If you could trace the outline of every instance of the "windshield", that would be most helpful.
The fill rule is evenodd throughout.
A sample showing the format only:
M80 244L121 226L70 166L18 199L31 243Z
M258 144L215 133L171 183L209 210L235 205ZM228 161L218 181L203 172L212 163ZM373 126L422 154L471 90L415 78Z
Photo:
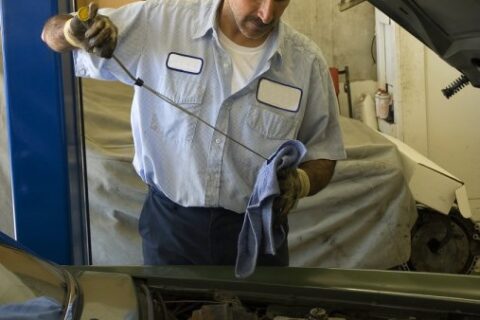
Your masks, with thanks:
M40 315L47 316L48 319L61 319L68 303L67 299L68 287L63 272L53 266L19 250L6 246L0 245L0 320L10 318L16 318L21 315L23 319L28 319L30 314L32 319L38 319Z

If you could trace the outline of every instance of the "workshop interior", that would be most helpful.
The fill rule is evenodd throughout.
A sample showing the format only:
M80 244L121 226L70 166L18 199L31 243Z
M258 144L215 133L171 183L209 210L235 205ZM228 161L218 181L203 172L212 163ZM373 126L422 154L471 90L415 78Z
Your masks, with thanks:
M0 139L0 262L0 306L0 320L3 306L49 295L62 303L47 305L62 314L62 319L158 319L480 319L480 127L476 122L480 117L480 2L472 0L451 1L413 0L312 0L292 1L282 19L314 41L325 55L338 99L341 129L348 158L338 161L331 184L316 195L302 199L289 217L289 268L259 268L251 278L239 281L228 267L143 267L141 240L137 222L148 189L131 166L134 152L129 118L134 85L75 77L71 55L54 53L39 39L43 24L51 15L75 11L89 3L85 0L66 1L1 0ZM128 4L131 0L96 0L100 7L117 7Z

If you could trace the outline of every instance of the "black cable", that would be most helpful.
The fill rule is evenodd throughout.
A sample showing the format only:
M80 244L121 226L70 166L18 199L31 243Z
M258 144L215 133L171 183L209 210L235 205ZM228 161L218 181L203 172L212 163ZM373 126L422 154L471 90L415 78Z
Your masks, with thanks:
M374 48L376 44L376 34L375 34L372 39L371 48L371 56L374 64L376 64L376 58L374 52Z

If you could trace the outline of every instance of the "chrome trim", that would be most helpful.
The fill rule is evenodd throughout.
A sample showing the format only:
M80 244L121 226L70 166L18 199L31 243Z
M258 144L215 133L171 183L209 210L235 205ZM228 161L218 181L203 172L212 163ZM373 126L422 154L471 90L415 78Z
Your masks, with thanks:
M67 270L63 270L67 287L68 292L67 293L67 302L65 310L63 317L64 320L73 320L78 308L79 303L80 299L80 289L74 277Z

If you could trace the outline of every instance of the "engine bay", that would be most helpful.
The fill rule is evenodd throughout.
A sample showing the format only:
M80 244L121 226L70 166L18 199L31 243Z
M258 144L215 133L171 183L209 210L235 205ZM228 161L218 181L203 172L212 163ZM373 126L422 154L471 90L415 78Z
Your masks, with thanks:
M462 320L471 320L480 319L480 316L464 314L444 313L424 310L419 302L417 310L392 307L374 303L368 306L361 303L357 305L351 304L328 302L316 303L313 298L305 297L288 296L257 294L216 290L186 290L182 288L155 286L149 286L152 304L153 319L168 320L299 320L395 320L445 320L449 319Z

